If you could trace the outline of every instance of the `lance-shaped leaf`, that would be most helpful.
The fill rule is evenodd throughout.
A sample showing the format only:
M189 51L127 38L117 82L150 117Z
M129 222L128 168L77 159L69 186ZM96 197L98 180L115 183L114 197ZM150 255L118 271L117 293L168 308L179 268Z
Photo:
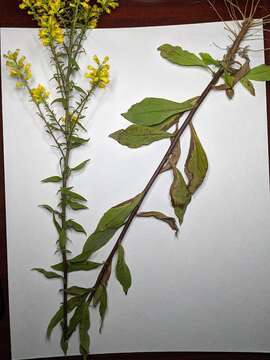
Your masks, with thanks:
M56 325L60 323L60 322L63 318L63 313L64 315L63 308L63 304L59 309L54 315L50 321L47 330L47 337L49 338L53 329L54 329ZM77 297L73 297L67 301L67 312L69 313L83 302L85 298L84 296L75 296Z
M74 192L67 188L61 188L61 193L64 194L70 199L74 200L83 201L83 202L87 201L87 199L83 197L83 196L79 194Z
M118 256L117 258L116 271L116 276L118 280L122 286L125 293L126 295L131 285L132 279L131 281L131 276L130 271L125 261L125 259L124 248L120 245L117 252Z
M159 50L162 57L175 64L183 66L195 66L206 67L207 65L196 55L188 51L184 50L179 46L175 46L168 44L163 44L165 45L161 45L158 49Z
M148 212L141 212L136 215L139 217L154 217L154 218L162 221L163 222L167 223L173 231L174 230L177 234L178 228L175 218L167 216L161 212L155 211L150 211Z
M252 96L255 96L256 94L256 92L252 82L246 78L242 78L240 81L240 82L249 92Z
M51 182L53 183L57 183L62 181L62 178L59 176L53 176L46 178L40 181L44 182L42 183L47 183Z
M74 231L86 234L86 232L82 225L78 223L71 219L70 219L66 221L66 225L68 229L73 229Z
M212 57L209 53L204 53L203 52L199 53L199 54L203 61L206 66L213 65L217 67L218 67L220 66L220 62Z
M189 192L192 194L197 190L204 180L208 169L208 162L206 154L202 146L195 130L192 124L190 125L191 135L189 153L185 165L185 171L187 176L189 180L188 187Z
M152 128L158 129L161 130L166 131L172 127L174 125L179 123L180 117L184 114L182 113L178 114L177 114L170 117L161 123L157 125L152 126ZM198 98L194 98L194 100L196 99Z
M39 268L34 268L31 270L37 271L42 274L48 279L61 279L64 278L60 275L54 272L43 270L45 269Z
M85 167L90 160L91 159L88 159L82 162L76 166L72 168L71 167L71 171L79 171L85 168Z
M268 65L262 64L252 69L246 74L245 78L249 80L262 81L270 81L270 66Z
M101 263L93 262L89 261L85 261L76 263L73 263L69 261L68 260L67 267L68 272L83 271L88 271L93 270L101 266L103 264ZM51 266L51 268L57 271L64 271L64 266L63 262L62 262L55 265Z
M77 211L77 210L81 210L88 209L88 207L87 206L82 204L75 201L69 200L68 198L67 203L71 209Z
M77 296L89 294L89 292L92 290L89 288L80 287L76 286L73 286L69 288L66 291L66 293L70 295Z
M80 353L84 355L88 355L89 351L90 342L90 338L88 333L90 326L90 321L89 306L87 303L83 303L81 311L82 313L79 325L79 329L80 349Z
M123 226L126 220L134 209L137 206L141 199L143 194L141 193L136 196L111 208L104 214L99 222L97 227L94 233L87 239L83 248L83 252L93 253L105 245L111 238L120 227Z
M69 323L67 333L67 337L70 338L73 333L76 329L80 322L81 321L82 313L83 304L81 304L75 309L74 313L71 318Z
M171 200L175 213L179 220L179 223L182 224L185 212L188 205L191 200L191 195L186 184L184 179L180 171L175 167L174 166L173 171L174 178L170 190Z
M85 144L90 140L89 138L87 139L81 138L77 136L71 136L71 148L75 148Z
M99 331L101 333L105 317L107 309L108 304L107 293L106 287L105 287L101 285L101 292L99 300L99 312L101 320Z
M139 125L132 125L127 128L119 130L109 136L121 144L126 146L130 148L138 148L142 146L147 145L159 140L169 138L173 135L166 132L152 127L148 127Z
M151 126L159 124L170 117L174 115L179 114L192 109L196 105L197 101L197 97L181 103L176 102L160 98L146 98L140 102L133 105L126 113L122 114L127 120L138 125Z

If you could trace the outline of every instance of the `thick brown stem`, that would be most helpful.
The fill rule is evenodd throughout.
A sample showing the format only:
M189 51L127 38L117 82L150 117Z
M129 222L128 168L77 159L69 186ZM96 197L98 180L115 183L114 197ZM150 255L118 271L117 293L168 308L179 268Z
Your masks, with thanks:
M133 220L137 214L143 201L154 183L162 171L164 166L170 157L179 140L185 129L186 129L193 119L193 118L200 106L212 89L217 83L224 73L224 69L222 66L214 75L212 79L201 95L198 99L196 106L192 109L185 120L182 125L176 133L172 142L166 153L152 176L146 186L143 192L143 195L138 205L134 209L128 218L113 248L105 262L98 276L92 291L90 293L87 301L90 304L95 294L96 290L102 282L104 276L108 268L111 264L112 260L123 240ZM249 20L244 21L243 25L239 33L234 42L228 51L224 58L224 67L228 67L232 64L239 49L241 43L245 37L248 31L251 24L250 18Z

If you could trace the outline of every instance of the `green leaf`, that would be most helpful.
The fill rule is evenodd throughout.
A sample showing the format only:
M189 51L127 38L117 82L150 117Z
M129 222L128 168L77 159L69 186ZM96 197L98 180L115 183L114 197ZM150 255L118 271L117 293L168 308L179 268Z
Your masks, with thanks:
M251 81L246 78L242 78L240 81L240 82L249 92L252 96L255 96L256 94L255 89Z
M73 334L80 322L81 321L82 313L83 304L81 304L81 305L77 307L72 316L69 323L67 333L67 337L70 338L72 334Z
M111 238L120 227L124 225L125 222L131 213L141 200L143 194L141 193L136 196L126 201L115 206L110 209L104 214L99 222L97 227L94 233L87 239L83 248L83 252L93 253L105 245Z
M182 224L184 216L187 206L191 200L191 195L188 189L184 179L180 171L175 167L173 167L173 173L174 177L173 182L170 189L171 201L174 208L175 213L179 220L179 223Z
M225 71L223 78L224 77L225 84L226 84L228 88L233 88L233 87L235 83L234 76L229 73Z
M83 89L80 87L76 85L73 85L74 89L83 94L83 95L87 95L87 92Z
M116 276L118 280L122 286L125 293L127 296L127 293L131 285L132 279L131 281L131 276L130 271L125 261L125 259L124 248L120 245L118 249L118 255L116 267Z
M80 287L76 286L73 286L69 288L66 291L66 293L70 295L77 296L89 294L90 290L89 288Z
M165 45L161 45L158 49L159 50L162 57L175 64L183 66L195 66L206 67L205 63L197 56L194 54L185 50L184 50L179 46L173 46L169 44L163 44Z
M80 347L80 353L83 354L87 355L89 353L90 339L88 332L90 327L90 320L89 307L87 303L83 303L82 306L82 314L79 325L79 329Z
M154 211L150 211L148 212L141 212L137 214L137 217L154 217L154 218L162 221L168 224L172 230L174 230L177 234L178 229L175 218L171 217L168 216L160 212Z
M47 330L47 337L49 338L52 332L52 331L55 327L63 318L63 306L60 306L59 310L56 312L50 321ZM70 299L69 298L67 305L68 305L67 308L68 313L81 304L81 303L84 299L85 298L81 296L77 296Z
M67 199L67 203L70 207L72 209L76 211L79 210L88 209L88 207L84 205L74 201L68 200Z
M190 126L191 132L191 136L189 152L185 165L185 171L187 176L189 180L188 189L191 194L194 194L195 192L203 182L207 172L208 168L208 162L206 154L202 146L195 130L192 124Z
M250 70L245 77L245 78L249 80L262 81L270 81L270 66L268 65L262 64Z
M170 117L159 124L155 125L154 124L151 128L160 130L164 131L167 131L169 129L174 125L178 123L179 123L180 117L184 114L182 113L178 114L177 114Z
M71 167L71 171L78 171L83 169L87 164L90 160L91 159L88 159L82 162L76 166L72 168Z
M75 148L85 144L90 140L90 138L86 139L81 138L77 136L71 136L71 148Z
M143 126L139 125L132 125L125 129L122 129L111 134L110 137L112 138L121 144L126 146L130 148L138 148L144 145L147 145L159 140L172 137L172 135L164 131L150 127Z
M99 300L99 312L101 320L100 329L99 327L99 332L101 333L107 309L108 302L107 297L107 292L106 287L102 286L101 287L102 289Z
M62 178L58 176L54 176L46 178L42 180L41 181L41 182L46 183L52 182L53 183L57 183L62 181Z
M69 190L68 188L61 188L62 195L63 194L67 196L71 199L85 202L86 201L88 200L79 194Z
M45 276L46 278L51 279L61 279L64 278L60 275L54 272L47 271L41 268L34 268L31 270L37 271Z
M68 346L68 339L67 341L64 337L64 334L62 333L60 344L62 350L65 356L67 354Z
M44 204L38 206L42 208L43 208L50 212L51 213L55 214L54 213L56 212L51 206Z
M64 98L57 98L51 102L51 105L53 105L53 104L58 102L63 104L64 109L66 106L66 99Z
M220 66L220 62L212 57L209 53L204 53L203 52L199 53L199 54L203 61L206 66L213 65L218 67Z
M81 262L75 263L71 263L69 260L68 262L68 272L83 271L88 271L93 270L101 266L103 264L101 263L94 262L88 261ZM64 271L64 267L63 262L62 262L55 265L51 266L51 268L57 271Z
M122 116L131 122L138 125L149 126L156 125L161 123L165 120L174 115L187 111L191 110L195 106L197 102L197 98L193 98L181 103L176 102L160 98L146 98L140 102L133 105L126 113L122 114Z
M86 234L86 232L82 225L78 223L71 219L66 221L66 225L68 229L72 229L76 231L77 232L78 232Z

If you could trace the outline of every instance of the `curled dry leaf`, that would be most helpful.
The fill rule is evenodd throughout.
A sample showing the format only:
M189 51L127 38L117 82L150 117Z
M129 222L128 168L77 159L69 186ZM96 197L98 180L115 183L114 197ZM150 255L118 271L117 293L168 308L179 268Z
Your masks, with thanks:
M175 218L167 216L161 212L155 211L151 211L147 212L141 212L136 215L139 217L153 217L164 222L168 224L172 230L173 230L177 233L179 229L178 228Z

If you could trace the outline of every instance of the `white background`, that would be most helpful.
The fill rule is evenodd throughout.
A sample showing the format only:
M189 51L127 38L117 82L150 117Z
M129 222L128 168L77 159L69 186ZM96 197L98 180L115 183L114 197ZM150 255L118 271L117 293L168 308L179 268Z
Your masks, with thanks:
M98 315L92 310L91 353L153 351L270 351L270 250L269 193L265 83L256 83L257 98L253 98L246 90L239 86L234 99L230 102L223 93L213 92L198 112L194 123L209 158L209 172L204 184L191 201L177 239L168 226L153 219L136 219L125 240L126 257L133 276L133 284L126 298L113 274L109 284L109 308L102 336L98 334ZM81 58L81 68L85 69L93 54L109 55L111 60L111 83L108 89L98 91L89 107L85 124L91 138L90 144L73 153L73 164L90 157L91 161L85 171L73 179L74 187L89 199L89 211L72 214L92 233L101 215L110 207L140 192L153 172L169 144L167 140L136 150L123 147L107 136L112 132L129 125L120 115L133 104L149 96L181 101L200 94L210 77L203 69L177 67L160 58L157 47L164 43L178 44L193 52L208 51L221 59L223 52L214 43L224 47L228 40L221 23L145 28L94 30L85 43L87 56ZM60 259L54 254L56 237L50 216L37 205L44 203L55 204L56 185L41 184L39 180L57 173L56 157L32 104L28 103L24 90L14 90L15 82L6 75L6 70L3 63L3 95L6 201L11 333L13 359L20 359L60 355L58 329L54 331L51 342L45 340L46 326L61 300L58 290L62 284L57 280L47 280L30 268L37 267L48 268ZM53 90L47 52L40 44L35 29L2 29L2 54L19 47L33 65L35 84L42 83ZM168 193L172 174L166 173L158 180L143 206L143 210L159 210L173 216ZM92 286L97 272L93 272L72 274L70 278L83 286ZM79 253L84 243L84 236L76 236L70 246L74 255ZM263 52L252 52L252 65L264 63ZM93 258L102 261L113 245L112 241ZM189 135L187 130L182 139L182 163L185 159ZM79 353L76 334L70 345L71 354ZM263 41L252 42L253 48L263 48ZM82 73L81 85L88 87Z

